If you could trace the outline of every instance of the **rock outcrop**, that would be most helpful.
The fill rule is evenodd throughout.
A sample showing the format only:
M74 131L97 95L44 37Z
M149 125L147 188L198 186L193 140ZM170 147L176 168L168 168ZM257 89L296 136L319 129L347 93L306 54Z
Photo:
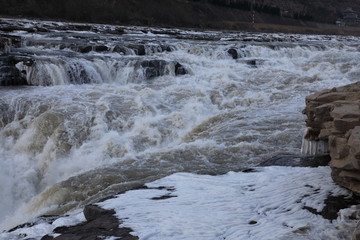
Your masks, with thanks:
M175 61L155 60L144 60L139 63L141 67L142 68L143 68L144 75L146 79L150 79L156 77L166 75L166 74L183 75L187 74L187 72L185 68L179 63Z
M303 112L307 116L306 125L310 128L305 137L311 141L327 141L331 160L330 165L332 169L332 177L335 182L342 186L351 190L356 194L360 194L360 82L356 82L342 87L327 89L309 96L306 99L306 107ZM353 240L360 240L360 225L358 225L352 237Z
M349 189L360 195L360 81L352 84L341 87L324 90L309 96L306 99L306 107L303 112L307 117L306 123L310 130L305 138L314 141L328 141L329 154L331 158L330 165L332 169L332 177L335 182Z
M21 43L20 37L2 34L0 32L0 86L15 85L25 85L26 81L21 75L20 71L14 66L19 60L15 57L9 55L11 48L20 47Z
M54 229L54 233L59 235L55 237L48 235L43 236L41 240L68 240L95 239L93 240L100 239L113 238L127 240L137 240L138 237L131 235L132 229L124 227L120 227L121 222L114 216L115 212L112 210L106 210L99 207L95 205L87 205L84 209L84 213L86 221L77 225L73 226L69 226L59 227Z
M137 39L122 33L129 32L140 32L139 28L108 25L95 25L75 23L62 23L38 21L0 19L0 86L28 85L39 86L48 86L60 84L96 84L102 82L138 82L166 75L176 76L191 73L184 65L174 60L158 59L160 54L166 58L164 54L177 50L176 46L164 40L154 38L148 39ZM186 39L193 39L186 31L162 29L140 28L144 33L176 36L180 36ZM109 71L105 66L111 69L111 77L107 76ZM128 74L124 76L119 73L125 70ZM35 32L39 34L36 38L32 36ZM112 54L112 58L109 58L106 54Z
M11 56L7 55L0 55L0 86L19 85L27 85L27 82L25 78L21 73L15 66L16 64L19 60Z

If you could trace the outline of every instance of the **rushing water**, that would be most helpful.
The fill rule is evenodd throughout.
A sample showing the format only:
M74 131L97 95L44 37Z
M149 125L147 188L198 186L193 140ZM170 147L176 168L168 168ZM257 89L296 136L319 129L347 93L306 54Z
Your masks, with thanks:
M316 91L349 83L356 81L359 74L360 54L357 38L314 36L181 31L174 29L158 29L122 27L122 34L115 34L114 26L96 25L87 31L66 30L67 23L60 23L20 21L16 23L27 29L41 25L49 28L44 32L14 31L12 35L21 37L21 47L11 49L10 55L26 57L16 65L31 86L0 87L0 203L1 229L5 229L40 214L59 214L104 197L177 172L220 174L249 167L279 153L299 153L305 118L301 113L305 96ZM2 20L9 25L10 20Z

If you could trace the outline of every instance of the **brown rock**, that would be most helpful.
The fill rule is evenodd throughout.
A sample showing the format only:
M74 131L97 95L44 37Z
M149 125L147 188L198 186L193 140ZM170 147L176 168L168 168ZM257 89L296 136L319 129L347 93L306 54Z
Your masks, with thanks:
M358 171L354 170L356 171L342 171L339 173L339 177L346 178L354 178L352 179L356 180L360 181L360 174L359 176Z
M323 140L327 140L334 130L335 129L333 125L335 124L332 122L327 122L323 124L322 125L322 129L321 129L319 134L317 136L318 139Z
M356 82L339 88L327 89L311 95L306 98L306 107L303 112L307 117L306 123L308 127L312 129L310 134L304 137L310 140L327 140L331 159L330 164L332 168L332 177L335 182L357 193L360 193L360 82Z
M360 126L356 126L353 130L350 131L350 136L348 142L349 147L350 145L350 152L353 157L357 160L359 160L355 162L357 163L357 168L360 168L359 164L360 160Z
M347 174L345 173L349 171L345 170L344 170L337 168L332 168L332 172L331 175L334 181L340 185L351 190L356 193L360 193L360 181L359 181L356 179L355 178L346 176Z
M343 132L345 133L350 130L354 128L355 127L360 125L360 119L351 119L347 118L349 119L334 119L334 127L336 130L337 131L343 133Z
M330 114L332 118L337 119L335 118L341 119L346 118L359 117L359 101L334 101L333 103L334 107Z
M347 145L347 140L348 139L335 136L330 136L328 140L329 140L328 144L330 151L330 155L332 160L341 160L348 156L349 151L349 147Z
M330 161L330 165L333 169L334 168L345 170L354 170L355 168L353 166L352 162L347 160L342 160L344 159L340 160L333 159Z
M336 92L328 92L321 94L318 97L317 95L316 101L320 102L325 103L331 102L339 100L345 100L347 96L347 92L340 92L334 91Z

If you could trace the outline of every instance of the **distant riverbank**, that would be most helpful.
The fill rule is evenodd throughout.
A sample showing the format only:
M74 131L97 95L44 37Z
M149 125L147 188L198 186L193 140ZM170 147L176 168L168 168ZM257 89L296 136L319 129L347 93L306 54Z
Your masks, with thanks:
M247 11L233 8L223 7L211 4L191 1L141 0L125 0L100 2L94 1L87 1L79 0L75 2L66 0L60 2L53 0L44 1L34 0L35 1L25 0L20 4L3 0L0 0L0 16L20 18L29 18L96 23L104 23L122 25L133 25L165 27L232 30L254 32L282 32L286 33L352 35L360 35L360 28L339 27L334 24L325 24L314 22L309 22L286 17L282 17L269 14Z

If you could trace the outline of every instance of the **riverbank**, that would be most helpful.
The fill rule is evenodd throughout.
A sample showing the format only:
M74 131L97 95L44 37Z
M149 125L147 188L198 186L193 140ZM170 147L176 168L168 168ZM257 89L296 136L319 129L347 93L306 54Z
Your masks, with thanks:
M63 2L59 5L56 1L50 0L45 2L29 1L24 1L20 4L5 2L0 2L0 15L4 17L27 18L32 18L45 20L66 21L88 23L98 23L133 26L163 27L174 28L191 28L201 30L222 30L256 32L273 32L308 34L320 34L327 35L331 34L344 35L360 35L360 28L350 27L339 27L334 24L327 24L311 21L306 21L282 16L278 16L256 11L254 14L250 11L204 3L193 1L156 1L152 0L148 1L139 0L133 1L127 0L100 3L84 1L68 2Z

